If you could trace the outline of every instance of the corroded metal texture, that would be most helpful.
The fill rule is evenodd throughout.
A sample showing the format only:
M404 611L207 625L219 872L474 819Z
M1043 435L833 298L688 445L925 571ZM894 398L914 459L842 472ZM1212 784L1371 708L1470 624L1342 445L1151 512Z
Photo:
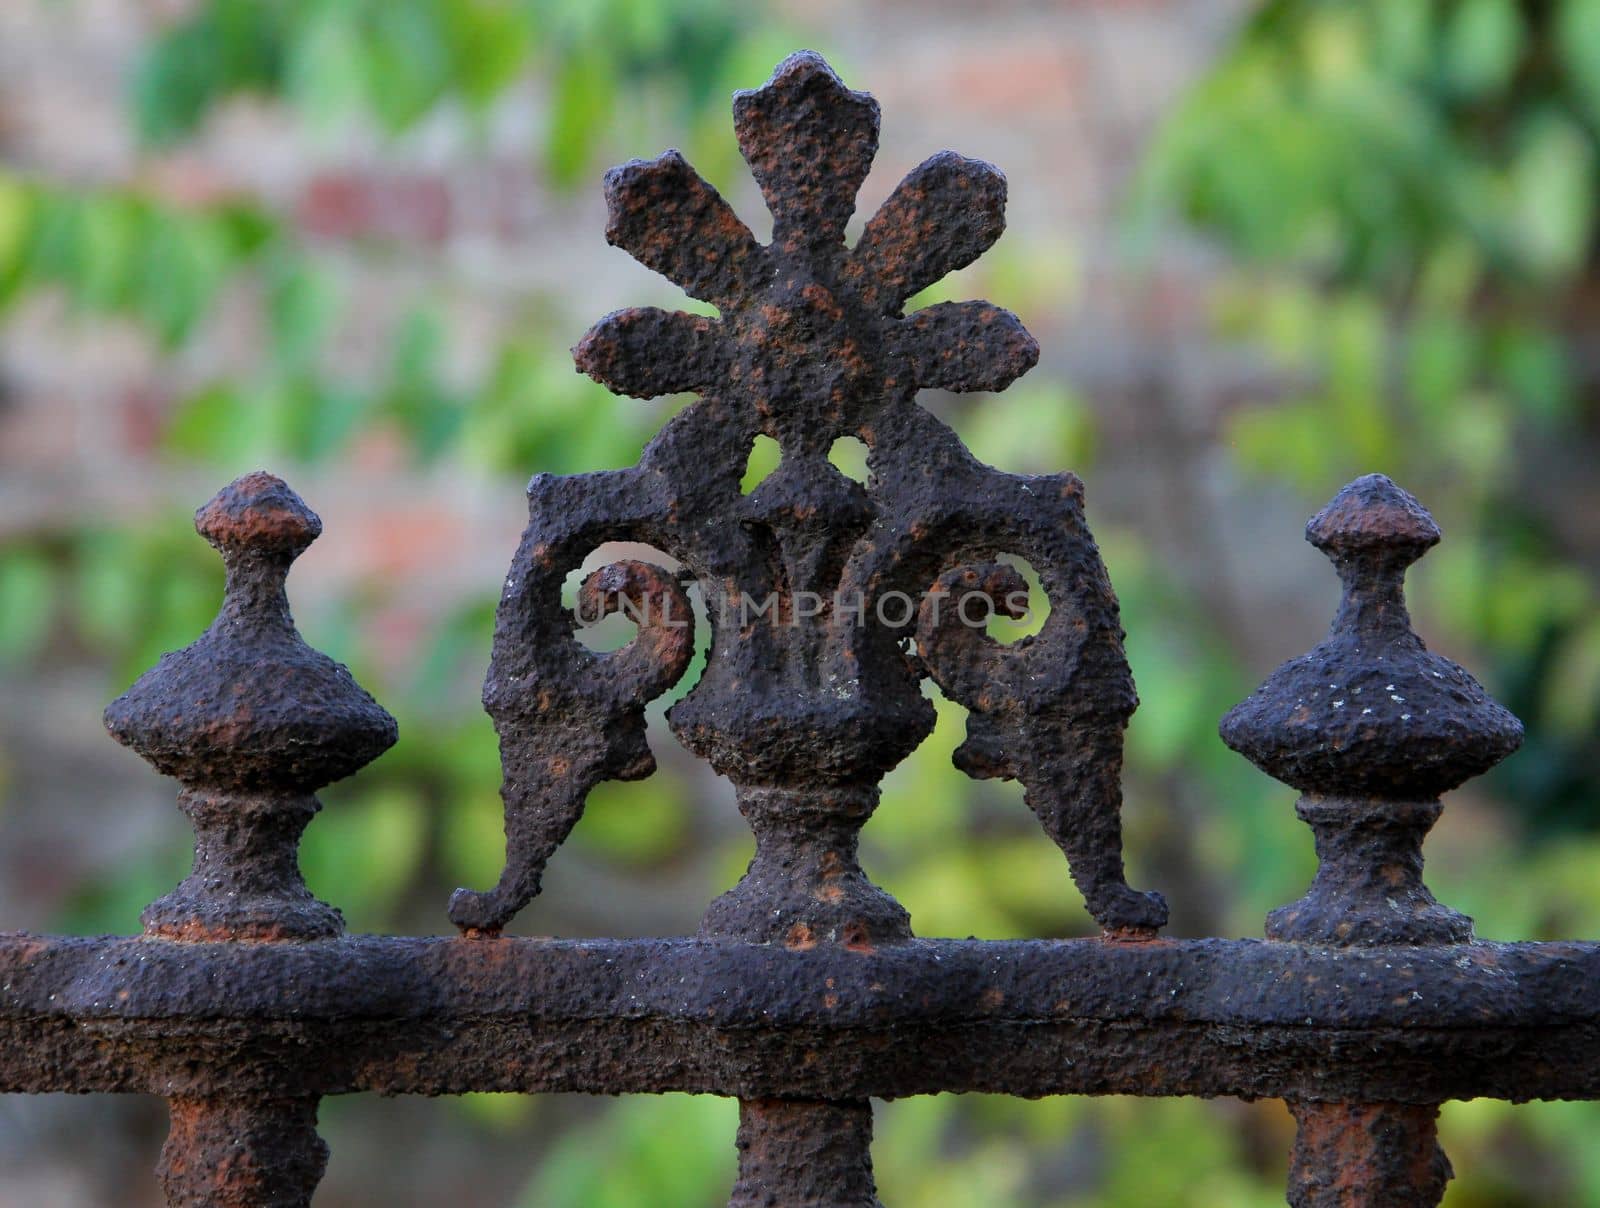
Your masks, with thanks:
M196 515L229 570L222 613L197 643L164 659L106 711L110 732L177 780L197 837L193 872L145 912L139 938L69 939L0 934L0 1091L145 1092L167 1097L173 1123L158 1169L171 1205L304 1208L328 1160L315 1120L323 1095L489 1091L700 1092L741 1099L735 1205L875 1205L870 1100L928 1093L1220 1095L1285 1098L1299 1123L1288 1194L1302 1208L1433 1205L1451 1174L1434 1130L1439 1103L1456 1098L1600 1098L1600 943L1472 943L1471 921L1435 901L1422 881L1422 842L1446 792L1516 749L1522 729L1463 669L1424 650L1404 609L1403 573L1440 535L1421 504L1380 475L1352 482L1307 528L1345 583L1329 638L1273 675L1221 725L1226 743L1303 793L1296 809L1315 834L1320 869L1305 898L1270 915L1266 941L1162 940L1166 903L1125 883L1120 830L1122 732L1136 704L1112 588L1084 521L1083 485L1070 474L1025 479L985 467L914 400L918 388L1001 389L1034 364L1038 348L1014 315L981 301L903 310L916 292L982 254L1002 232L1006 182L994 167L945 152L912 171L848 248L843 232L877 145L878 107L808 53L733 103L739 144L774 217L765 246L675 151L608 174L609 239L719 311L716 317L633 308L602 318L574 349L579 368L625 394L699 393L628 469L531 481L528 526L505 583L484 700L501 742L508 859L497 886L451 899L451 938L345 936L341 915L304 886L295 852L322 785L355 772L396 740L394 719L294 630L283 581L321 522L285 484L265 473L240 478ZM1017 778L1104 935L1074 942L925 940L858 863L858 833L878 802L878 783L931 729L924 679L969 711L957 765L970 776ZM505 937L598 782L650 774L643 709L679 682L703 647L705 672L668 715L676 737L732 781L757 847L745 878L709 906L696 938L581 942ZM599 546L618 539L653 545L675 566L617 561L581 581L576 618L561 605L562 584ZM990 614L1018 615L1030 604L1019 558L1034 567L1051 610L1037 635L1004 647L986 635ZM576 626L619 611L639 627L629 646L601 655L577 642ZM748 494L739 488L754 439L776 438L783 462ZM851 481L828 458L842 435L868 445L868 482Z
M1411 627L1403 590L1405 570L1441 538L1437 524L1416 498L1376 473L1350 483L1306 525L1306 538L1334 562L1345 590L1328 638L1308 654L1284 664L1221 722L1222 739L1272 775L1303 791L1296 814L1313 829L1319 865L1313 884L1301 900L1272 912L1266 925L1269 938L1339 945L1429 944L1471 941L1472 920L1436 901L1422 880L1424 836L1440 814L1440 795L1495 765L1521 745L1523 726L1458 665L1428 651ZM1436 1139L1437 1107L1374 1103L1329 1105L1291 1102L1299 1126L1288 1197L1297 1208L1372 1205L1435 1205L1452 1171Z
M1107 930L1148 935L1166 920L1162 899L1128 889L1123 876L1119 827L1121 734L1136 703L1111 586L1083 519L1082 483L1070 473L1037 479L1001 473L974 460L951 431L914 402L919 387L1001 390L1037 361L1037 345L1013 314L985 302L943 304L904 315L913 294L980 256L1002 233L1006 180L993 166L945 151L911 172L847 248L843 231L878 144L878 104L845 86L817 55L801 52L782 63L764 88L734 98L735 134L773 215L774 241L765 246L676 151L607 174L608 239L720 312L717 317L636 307L602 318L574 349L578 367L619 392L644 397L689 390L703 396L669 423L632 469L562 478L540 475L529 486L529 522L503 594L484 700L501 734L508 841L506 873L491 893L459 893L450 914L464 930L495 932L536 893L542 868L600 778L648 772L641 709L681 675L682 663L657 656L648 623L633 646L608 657L583 648L561 603L561 584L601 542L624 539L652 544L683 566L712 623L704 675L668 715L676 736L734 782L758 844L748 875L707 912L703 934L794 943L885 944L910 938L909 916L858 867L854 837L877 803L877 781L928 734L934 715L918 684L927 675L970 710L969 739L957 762L972 775L1020 778L1030 804L1065 854L1092 913ZM1037 568L1052 610L1040 634L1006 649L969 623L961 636L917 616L938 603L945 576L1016 555ZM763 433L780 443L782 464L748 495L739 490L754 438ZM869 482L853 482L828 461L831 445L847 435L868 445ZM638 615L687 617L689 608L666 571Z
M1312 887L1300 901L1273 912L1266 928L1270 938L1336 943L1419 943L1469 940L1472 921L1436 901L1422 882L1422 840L1440 812L1439 796L1497 763L1521 745L1522 723L1491 699L1469 672L1426 649L1412 628L1402 590L1406 568L1441 538L1434 520L1416 499L1382 475L1369 475L1348 485L1307 525L1307 538L1334 562L1345 589L1328 637L1311 652L1284 664L1222 720L1222 739L1278 779L1303 791L1296 812L1315 832L1320 867Z
M1297 1103L1290 1105L1298 1127L1291 1157L1287 1202L1294 1208L1435 1208L1454 1172L1437 1142L1437 1105Z
M742 1102L736 1144L739 1155L739 1175L729 1200L729 1208L883 1208L877 1197L870 1160L861 1160L871 1142L872 1115L869 1103L755 1099Z
M1036 362L1039 348L1014 314L980 301L902 313L912 295L983 254L1004 230L1005 178L991 165L944 151L912 171L847 248L844 230L878 146L878 103L846 87L818 55L800 52L779 65L764 88L734 97L735 136L773 217L773 241L765 246L675 150L607 174L608 240L720 312L718 317L634 307L602 318L573 349L578 368L622 394L700 393L628 470L566 478L536 477L529 488L529 520L502 598L484 698L501 738L508 852L502 880L489 894L458 892L450 916L466 932L494 934L537 893L541 871L599 779L647 774L653 765L642 739L642 707L678 680L684 661L659 658L649 620L621 655L592 655L577 642L559 596L564 579L604 540L647 541L681 564L705 604L712 629L703 677L667 714L676 737L732 781L757 847L745 877L706 911L702 936L863 950L911 940L910 915L860 868L856 837L878 803L878 780L929 734L934 714L918 683L926 675L970 711L969 738L956 763L972 775L1021 779L1030 805L1063 851L1091 913L1107 931L1149 936L1167 920L1162 898L1130 890L1123 876L1120 829L1121 734L1136 703L1113 592L1083 519L1082 484L1071 475L1029 480L984 467L914 399L919 387L1002 390ZM779 1171L809 1172L810 1186L851 1186L839 1203L873 1203L866 1108L796 1103L744 1107L738 1203L824 1203L795 1185L766 1199ZM964 635L917 616L947 600L945 578L1010 552L1037 566L1053 611L1024 649L1004 650L969 620ZM747 495L739 486L757 435L778 441L782 464ZM852 482L828 458L841 436L866 443L869 481ZM689 610L662 570L657 593L641 602ZM608 674L624 660L636 674Z
M1275 777L1308 794L1358 796L1390 801L1430 801L1500 762L1521 744L1523 729L1519 721L1489 698L1480 684L1460 666L1427 650L1412 628L1404 597L1404 571L1440 539L1439 529L1420 502L1383 475L1372 474L1348 484L1306 525L1306 538L1333 562L1345 589L1328 637L1311 652L1284 664L1222 721L1223 740Z
M171 1128L157 1170L169 1205L173 1208L307 1208L327 1165L328 1149L316 1132L316 1100L303 1098L283 1100L256 1096L246 1099L224 1095L203 1097L178 1097L170 1101Z
M182 784L180 803L196 828L194 871L175 891L150 906L143 915L147 934L183 939L312 939L342 934L343 920L336 908L314 899L301 878L296 855L300 833L320 807L313 793L319 788L358 770L397 741L395 720L355 683L347 669L306 645L295 629L284 588L289 565L321 534L321 521L281 479L259 471L236 480L196 513L196 529L221 553L228 572L224 600L216 621L194 644L164 657L105 711L109 733Z
M353 936L305 943L193 945L146 938L62 939L0 936L0 1091L141 1092L197 1097L248 1093L285 1099L356 1092L450 1094L474 1091L629 1093L671 1091L845 1102L933 1093L1205 1095L1420 1104L1467 1098L1600 1098L1600 944L1582 943L1327 947L1246 939L1131 942L917 940L872 951L692 939L584 941Z
M195 828L193 871L175 890L149 906L142 915L146 935L174 941L304 941L337 937L345 930L340 912L310 894L297 863L298 838L320 807L314 791L361 768L397 741L397 723L353 679L347 669L306 645L294 626L284 586L290 564L321 534L321 520L282 480L261 471L236 480L196 513L196 528L223 556L227 573L224 601L214 624L191 646L166 656L105 711L109 732L183 785L179 801ZM300 1208L308 1203L328 1158L315 1129L316 1097L243 1101L215 1082L195 1094L170 1098L171 1129L159 1169L169 1204L197 1208Z

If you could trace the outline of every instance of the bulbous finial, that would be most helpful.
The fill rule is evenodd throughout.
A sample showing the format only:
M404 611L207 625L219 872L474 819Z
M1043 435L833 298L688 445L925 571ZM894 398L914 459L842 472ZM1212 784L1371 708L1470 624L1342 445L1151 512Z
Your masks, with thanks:
M164 773L187 783L237 787L271 785L312 790L352 774L394 743L396 722L355 681L346 668L306 645L294 627L283 585L291 562L321 533L321 520L280 478L260 471L235 480L196 513L196 530L223 554L229 575L218 619L193 645L164 657L105 712L111 735L137 751Z
M1344 595L1327 638L1307 654L1282 665L1248 698L1222 719L1223 741L1274 777L1306 792L1360 794L1392 800L1430 800L1494 766L1521 745L1522 723L1488 696L1476 679L1454 662L1429 652L1411 627L1404 599L1404 571L1440 539L1440 531L1425 507L1386 477L1374 473L1348 484L1307 524L1307 539L1332 559L1344 583Z
M1224 741L1272 776L1303 791L1297 813L1314 828L1321 865L1310 895L1269 917L1269 937L1345 943L1450 941L1471 938L1471 920L1436 903L1421 881L1421 840L1439 812L1438 796L1497 764L1521 744L1523 727L1460 666L1427 650L1411 626L1404 599L1404 571L1441 538L1437 524L1421 503L1386 477L1374 473L1348 484L1307 524L1306 537L1334 562L1345 590L1327 638L1307 654L1280 665L1251 696L1228 713L1219 727Z
M195 530L223 554L278 556L292 562L322 533L322 521L284 481L262 470L237 478L195 513Z
M1306 539L1336 561L1373 555L1401 555L1408 566L1439 541L1442 535L1431 515L1416 498L1382 474L1370 474L1346 484L1327 505L1307 522Z
M144 912L147 931L176 938L309 938L342 932L338 911L313 899L301 880L295 858L299 833L319 807L313 791L355 772L397 741L397 724L341 665L305 644L294 625L283 586L290 564L321 533L321 520L282 480L260 471L236 480L196 513L196 528L222 555L227 568L226 594L218 618L194 644L165 656L105 711L109 733L184 786L180 803L196 824L196 867L184 884Z

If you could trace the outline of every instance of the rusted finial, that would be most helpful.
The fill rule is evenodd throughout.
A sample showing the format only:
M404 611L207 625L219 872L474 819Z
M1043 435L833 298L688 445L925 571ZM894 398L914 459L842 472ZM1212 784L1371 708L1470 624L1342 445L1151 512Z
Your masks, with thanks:
M1334 562L1345 589L1328 637L1309 653L1284 664L1220 723L1223 740L1271 775L1303 791L1296 814L1313 828L1320 867L1305 897L1270 913L1265 931L1270 939L1336 945L1455 943L1472 939L1472 919L1437 902L1422 881L1424 837L1440 813L1440 795L1492 767L1521 744L1523 726L1457 664L1427 651L1411 625L1404 601L1404 571L1440 539L1440 531L1425 507L1385 476L1372 474L1348 484L1307 525L1306 538ZM1452 1167L1437 1142L1436 1103L1332 1103L1298 1098L1288 1104L1298 1124L1287 1194L1293 1208L1330 1208L1355 1202L1429 1208L1440 1201Z
M396 722L354 680L346 668L306 645L293 625L284 586L290 564L321 532L321 521L282 480L261 471L236 480L196 513L196 529L222 553L228 584L219 617L194 644L165 656L105 711L111 735L183 785L179 803L193 821L197 837L193 871L177 889L145 909L146 933L176 939L311 939L339 935L344 925L338 910L314 898L301 879L296 854L300 833L319 807L314 790L357 771L396 741Z
M1273 912L1266 927L1269 938L1332 943L1420 943L1470 940L1471 920L1437 903L1421 881L1421 840L1440 812L1439 795L1492 767L1521 745L1523 727L1460 666L1427 650L1410 625L1403 590L1404 570L1439 540L1439 528L1419 502L1383 475L1369 475L1347 485L1307 526L1307 538L1333 561L1344 583L1344 596L1328 637L1311 652L1282 665L1220 724L1223 741L1276 778L1303 791L1296 811L1316 832L1320 867L1311 890L1301 901Z

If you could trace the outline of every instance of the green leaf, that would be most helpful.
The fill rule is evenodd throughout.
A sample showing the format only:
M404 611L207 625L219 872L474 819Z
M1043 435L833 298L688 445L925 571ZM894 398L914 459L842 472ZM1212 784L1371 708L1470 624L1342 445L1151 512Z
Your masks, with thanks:
M270 284L267 305L275 358L282 371L297 372L307 369L319 354L337 314L340 301L338 291L330 275L304 264L294 264L281 269Z
M501 94L516 78L533 48L533 31L527 13L515 6L486 0L459 0L444 10L452 56L455 86L472 106L481 109Z
M1331 408L1317 401L1291 401L1272 407L1241 409L1231 417L1228 430L1239 464L1270 479L1291 484L1311 499L1333 490L1342 471L1354 461Z
M19 180L0 175L0 279L15 269L27 245L29 233L33 221L34 203L31 190Z
M86 307L104 311L118 306L126 297L136 265L138 242L144 228L139 214L131 204L115 196L86 199L81 212L79 234L82 244L78 257L78 270L74 284L77 300Z
M1595 174L1593 141L1569 121L1552 113L1539 116L1531 125L1513 163L1510 176L1510 235L1520 259L1530 272L1541 278L1564 276L1578 269L1587 255L1593 233Z
M572 188L590 166L594 150L612 117L616 83L610 61L592 49L564 55L556 70L545 142L545 168L553 184L561 188Z
M758 434L754 439L740 487L741 493L748 495L777 469L782 457L780 444L774 439L764 434Z
M52 627L56 598L55 574L49 562L39 553L24 548L5 552L0 550L0 665L24 662L38 655Z
M1547 688L1545 721L1556 731L1575 739L1583 739L1593 734L1600 720L1600 618L1595 618L1575 632L1564 642L1560 657L1553 660L1551 681Z
M1443 419L1451 406L1468 387L1475 369L1479 336L1462 320L1448 313L1423 317L1409 328L1405 360L1407 391L1425 412Z
M366 93L376 115L389 131L396 134L416 123L445 94L451 79L450 51L440 3L417 0L396 0L366 8L363 35L366 52Z
M0 175L0 311L24 288L28 279L29 263L37 225L36 215L38 207L31 190L22 183Z
M285 90L292 103L316 126L324 129L361 110L366 99L365 49L358 23L358 7L345 3L318 5L299 28L286 52Z
M282 394L285 409L284 436L286 447L297 460L312 464L324 461L340 453L362 428L374 412L373 399L367 394L358 390L305 378L285 385Z
M1508 323L1494 333L1489 344L1492 367L1498 379L1508 387L1517 403L1541 427L1554 431L1572 418L1575 402L1568 352L1560 336L1531 323Z
M220 225L172 214L155 215L130 287L137 312L170 350L185 341L199 321L209 312L210 304L230 265L230 248Z
M1592 128L1600 125L1600 0L1563 0L1557 14L1554 47L1561 64L1571 80Z
M1440 54L1445 77L1459 96L1476 98L1503 87L1508 81L1522 51L1524 32L1522 17L1512 0L1460 0L1445 28Z
M200 390L175 407L165 428L163 443L168 451L190 459L216 462L229 460L231 453L237 449L237 442L231 435L239 430L240 399L236 386L232 382L219 381Z
M139 597L145 572L138 562L147 552L123 533L101 532L87 535L78 548L72 590L75 622L79 630L89 642L103 651L113 652L119 648L134 617L129 612Z
M221 88L220 63L210 42L209 31L202 25L190 23L173 28L146 53L133 74L132 107L141 141L154 146L170 145L194 130Z
M725 1195L735 1176L734 1148L729 1142L738 1121L734 1101L711 1096L671 1095L626 1097L608 1108L596 1122L564 1132L552 1149L519 1202L540 1208L636 1208L640 1205L710 1205Z
M413 876L425 843L427 822L424 805L416 793L393 785L351 795L329 792L323 795L328 807L307 832L302 845L302 864L306 881L314 893L342 908L354 927L379 926Z
M1429 65L1433 27L1431 0L1383 0L1376 4L1362 6L1364 15L1372 24L1372 36L1378 60L1386 74L1404 78L1423 77Z
M170 145L193 133L216 103L241 91L275 91L281 83L286 44L294 21L303 12L304 6L282 5L273 0L205 0L186 18L168 27L139 61L133 76L132 106L141 140L154 146Z
M682 848L688 837L690 821L687 796L681 785L660 772L646 784L606 782L596 786L589 796L582 821L572 834L574 844L622 865L643 868L661 864Z

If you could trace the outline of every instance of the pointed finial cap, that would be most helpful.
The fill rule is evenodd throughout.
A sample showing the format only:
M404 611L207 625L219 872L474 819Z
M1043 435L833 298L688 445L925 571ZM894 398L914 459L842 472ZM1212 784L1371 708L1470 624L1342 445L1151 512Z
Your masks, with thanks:
M223 606L212 626L190 646L166 655L105 711L107 730L162 771L187 784L223 788L273 785L310 791L354 773L397 741L397 723L353 678L348 669L307 645L294 627L282 586L289 565L321 532L321 520L280 478L259 471L236 480L196 513L196 529L223 554L230 568Z
M1366 551L1402 553L1414 551L1408 561L1414 561L1442 539L1440 529L1429 512L1417 499L1383 474L1369 474L1347 484L1306 525L1306 540L1333 559Z
M1411 627L1403 597L1403 570L1440 539L1439 527L1418 501L1383 475L1369 475L1347 485L1307 526L1307 539L1333 559L1345 584L1345 595L1328 637L1307 654L1283 664L1224 718L1219 729L1225 743L1277 779L1309 793L1399 801L1428 801L1494 766L1521 745L1524 728L1514 716L1490 698L1478 681L1456 663L1428 651Z

